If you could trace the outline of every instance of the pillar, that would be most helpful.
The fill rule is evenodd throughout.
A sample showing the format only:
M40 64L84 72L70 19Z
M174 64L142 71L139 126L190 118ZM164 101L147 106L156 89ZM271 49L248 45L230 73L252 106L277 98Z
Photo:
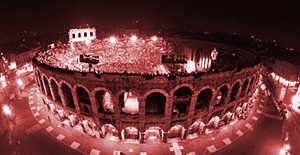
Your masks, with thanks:
M163 142L166 143L167 143L167 137L168 133L167 132L163 132Z
M94 94L91 94L91 92L89 92L89 96L91 104L92 113L94 114L98 113L97 107L100 106L96 104L96 100Z
M188 113L187 124L191 124L195 111L195 107L197 99L197 94L195 93L193 93L190 103L188 109Z
M213 111L215 102L216 100L217 95L219 90L215 91L212 92L212 96L209 106L208 111L211 112Z
M57 86L58 88L58 95L60 96L63 107L66 108L66 103L64 95L61 87L59 85Z
M51 79L50 82L48 81L51 94L52 99L53 101L57 101L55 97L53 89L51 83Z
M236 100L240 98L241 90L242 92L243 83L239 83L239 89L236 95Z
M138 99L139 103L139 124L138 129L140 130L144 130L144 123L146 118L145 113L145 99L143 97L139 97Z
M144 132L140 132L139 137L140 135L139 140L140 138L140 143L145 143L145 138L144 140L145 133Z
M183 133L182 139L186 139L189 133L189 129L185 129Z
M73 98L73 99L75 106L75 110L77 113L81 113L80 110L78 99L76 92L77 91L73 88L71 88L72 90L71 91Z

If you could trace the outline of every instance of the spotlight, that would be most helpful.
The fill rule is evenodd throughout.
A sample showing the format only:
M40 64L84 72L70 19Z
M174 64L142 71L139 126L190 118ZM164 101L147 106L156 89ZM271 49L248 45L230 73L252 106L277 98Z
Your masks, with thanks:
M137 36L136 35L132 35L130 39L132 42L136 42L137 38Z
M109 39L110 43L115 44L117 41L118 40L114 37L112 35Z
M152 36L151 39L153 41L157 41L159 39L155 36Z

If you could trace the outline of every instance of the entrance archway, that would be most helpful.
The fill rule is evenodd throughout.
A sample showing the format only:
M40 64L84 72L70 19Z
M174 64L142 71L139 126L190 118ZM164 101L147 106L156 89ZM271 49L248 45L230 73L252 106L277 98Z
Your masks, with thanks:
M114 141L118 141L119 139L119 133L116 127L111 124L104 124L101 128L101 129L104 139L106 139Z
M236 96L238 95L239 88L240 90L240 86L239 82L236 82L233 87L231 93L230 98L230 102L234 101L240 96Z
M201 91L197 97L197 101L195 106L195 110L199 110L206 111L208 110L212 95L212 90L208 88L206 89Z
M250 80L246 79L243 84L240 96L242 97L245 96L247 90L246 90L248 86L249 81Z
M122 139L124 140L128 139L135 140L139 140L139 132L137 128L133 127L127 127L121 131Z
M62 89L63 94L66 106L71 108L74 109L75 109L75 106L72 94L71 89L67 84L63 83L61 87Z
M174 92L173 100L172 115L179 116L179 117L184 116L188 113L190 103L192 96L192 90L188 87L185 86L178 89Z
M223 85L219 90L216 97L215 105L218 106L224 105L226 101L226 98L228 94L228 90L229 90L227 86L228 85Z
M101 113L113 113L114 111L114 107L112 102L111 95L107 92L102 90L95 92L95 96L96 104L98 108L98 112Z
M82 114L91 114L91 104L89 96L89 94L85 89L81 87L77 87L76 90L76 94L78 99L79 107L80 105L80 110Z
M56 101L59 103L61 103L61 99L59 94L58 91L58 87L56 82L52 79L50 80L50 84L52 88L54 99Z
M162 94L158 92L153 92L155 93L152 93L146 97L145 106L146 104L146 115L164 115L165 109L166 97Z
M137 95L130 91L126 91L120 95L119 98L119 104L121 108L122 113L127 114L132 114L130 115L138 114L139 110L139 103Z
M169 141L171 139L183 139L185 130L183 126L179 125L175 125L169 129L168 133L168 137Z
M160 142L158 143L162 142L163 132L163 130L159 127L149 127L145 132L144 138L146 143L151 143Z

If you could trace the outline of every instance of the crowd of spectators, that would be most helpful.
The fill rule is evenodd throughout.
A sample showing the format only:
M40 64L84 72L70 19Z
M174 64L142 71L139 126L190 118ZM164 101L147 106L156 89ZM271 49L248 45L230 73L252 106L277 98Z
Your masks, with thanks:
M167 47L165 42L161 37L154 41L150 39L138 38L134 41L130 40L130 38L125 36L125 37L116 38L116 42L110 42L109 38L100 39L94 40L91 44L79 43L57 44L56 46L43 51L38 53L36 58L38 62L46 64L56 68L66 69L74 71L83 72L108 73L123 73L154 74L166 74L169 72L167 67L161 63L161 55L166 53L171 52L171 48ZM99 63L95 64L91 64L79 61L79 56L84 54L88 54L96 56L99 58Z

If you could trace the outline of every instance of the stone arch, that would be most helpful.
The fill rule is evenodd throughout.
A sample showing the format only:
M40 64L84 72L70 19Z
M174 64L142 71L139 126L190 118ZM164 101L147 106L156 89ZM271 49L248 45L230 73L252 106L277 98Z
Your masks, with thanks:
M178 124L173 126L168 130L168 138L178 138L183 139L185 130L185 128L181 125Z
M119 138L119 133L117 129L114 125L110 124L105 124L101 126L101 129L104 139L114 140L118 140Z
M131 126L125 128L121 131L121 135L123 140L128 139L137 139L135 140L139 139L139 132L138 128Z
M146 115L156 114L157 115L163 115L165 114L165 110L167 97L163 94L159 92L153 92L147 96L145 100L145 111Z
M241 97L245 96L249 82L249 81L247 78L243 83L241 93L240 95Z
M92 113L91 106L91 102L90 98L89 91L88 89L81 85L76 85L75 88L77 98L80 109L80 112L83 114L90 114Z
M144 138L146 143L149 142L157 141L160 142L162 141L163 133L164 132L163 129L157 126L152 126L148 128L145 131Z
M215 99L216 101L215 100L215 105L218 106L224 105L227 101L226 102L229 91L229 87L228 84L224 84L220 87L219 88L217 92L217 95Z
M118 104L120 108L122 113L127 114L132 114L132 115L140 113L139 112L139 104L140 95L134 91L129 89L127 90L123 90L118 93Z
M61 82L60 85L60 89L61 87L63 97L65 102L65 105L70 108L75 110L75 105L72 93L72 89L70 88L72 88L69 84L65 82Z
M59 103L61 103L61 97L60 97L58 88L57 81L52 77L49 78L51 88L52 90L52 94L54 98L53 99Z
M174 95L175 91L176 91L180 88L183 87L187 87L192 90L194 90L194 89L193 85L185 83L186 84L182 84L178 85L169 92L171 93L169 94Z
M193 91L194 90L187 86L183 86L176 89L176 90L173 94L172 114L173 115L177 115L181 116L182 115L186 115L188 112L192 97Z
M213 92L214 91L210 88L204 88L204 90L203 88L197 96L197 98L195 106L195 110L205 110L205 111L209 109L210 103L212 98Z
M92 94L94 94L94 96L93 96L95 99L97 110L98 113L110 113L114 112L114 105L112 93L108 90L106 88L98 87L93 90Z
M230 102L235 101L239 96L238 97L239 93L238 95L240 87L240 82L238 81L236 82L235 82L231 90L230 98Z
M47 93L45 93L48 97L52 97L49 84L48 79L46 76L42 75L43 83L44 83L45 91Z

